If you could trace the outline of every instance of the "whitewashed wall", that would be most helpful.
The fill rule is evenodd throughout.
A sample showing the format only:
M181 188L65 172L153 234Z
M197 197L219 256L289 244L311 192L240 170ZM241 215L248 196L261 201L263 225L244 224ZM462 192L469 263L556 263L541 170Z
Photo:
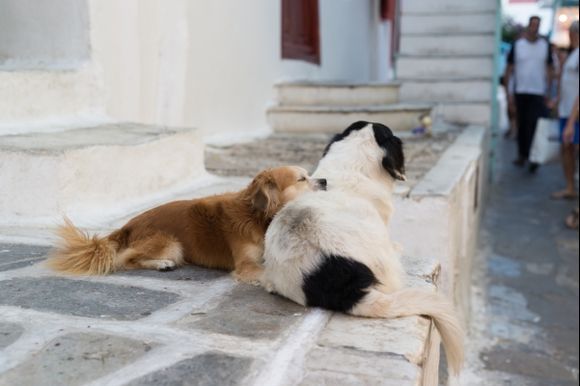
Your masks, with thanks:
M377 46L379 39L376 0L320 0L321 66L314 65L299 61L281 59L280 47L281 15L280 2L269 0L228 1L224 0L202 1L173 0L168 2L157 0L90 0L94 59L101 63L107 97L107 111L116 118L135 121L200 127L207 134L235 131L247 132L267 129L265 110L274 99L273 83L292 79L369 81L385 77L379 73Z
M75 58L65 57L70 65L65 71L39 67L31 72L28 68L15 66L9 71L0 70L0 79L6 87L0 88L0 133L54 130L108 117L112 119L179 126L193 126L202 129L205 135L232 133L240 134L268 130L265 111L275 98L273 86L277 82L296 79L357 81L384 80L389 74L384 62L389 53L384 46L387 39L385 26L378 21L378 0L320 0L321 66L299 61L281 59L281 0L232 0L78 0L69 12L61 12L61 19L39 8L34 18L53 42L66 53L71 52ZM36 44L43 49L35 53L34 46L21 46L10 37L17 30L13 23L4 25L1 31L10 50L10 61L17 64L20 57L50 57L57 54L56 49ZM21 10L33 7L35 0L26 0L18 3L8 1ZM71 4L70 0L58 0L59 9ZM88 17L75 17L79 9L85 9ZM88 57L81 47L89 47ZM76 37L69 40L66 30ZM6 8L6 3L0 3L0 11Z
M53 0L49 2L36 0L0 0L0 71L17 68L38 69L48 68L59 69L71 68L88 59L89 55L88 26L88 15L86 1L70 0Z

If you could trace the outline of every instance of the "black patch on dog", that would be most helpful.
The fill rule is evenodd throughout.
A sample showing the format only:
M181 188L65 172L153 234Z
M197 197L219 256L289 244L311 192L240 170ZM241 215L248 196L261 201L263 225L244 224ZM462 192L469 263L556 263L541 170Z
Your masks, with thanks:
M405 168L405 162L403 148L403 144L400 138L394 135L388 127L379 123L373 123L374 136L378 145L385 150L385 155L382 160L382 164L385 170L395 179L404 180Z
M306 298L307 305L313 307L319 307L335 311L346 312L353 308L367 293L369 287L378 283L377 279L370 269L365 265L352 259L334 255L324 256L320 266L314 271L308 274L304 275L302 289Z
M341 133L335 135L327 145L323 153L323 156L325 156L333 143L340 141L347 137L351 132L360 130L370 124L366 121L357 121L351 125Z

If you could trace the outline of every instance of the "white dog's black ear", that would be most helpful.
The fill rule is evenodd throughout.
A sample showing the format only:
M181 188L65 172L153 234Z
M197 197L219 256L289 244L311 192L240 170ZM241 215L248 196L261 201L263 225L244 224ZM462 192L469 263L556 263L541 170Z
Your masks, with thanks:
M376 142L386 152L382 160L382 167L395 179L404 181L406 180L405 173L405 162L403 148L403 143L400 138L394 135L390 129L386 126L378 123L373 123L373 129Z

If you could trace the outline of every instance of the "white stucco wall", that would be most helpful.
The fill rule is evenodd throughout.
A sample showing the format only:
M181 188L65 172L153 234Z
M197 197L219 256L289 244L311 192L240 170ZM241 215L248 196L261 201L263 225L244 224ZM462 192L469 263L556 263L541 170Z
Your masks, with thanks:
M87 60L89 56L89 34L87 4L86 0L53 0L49 1L27 0L0 0L0 70L24 68L35 69L58 68L74 68L80 63Z
M42 122L51 121L51 131L59 121L68 122L94 114L108 116L115 120L200 128L205 135L267 131L266 108L275 101L274 84L282 81L303 79L316 80L342 80L362 82L387 78L388 69L384 67L386 50L376 48L385 43L385 29L378 20L378 0L319 0L321 66L299 61L281 59L281 2L268 0L229 1L147 0L56 0L54 8L41 6L34 12L36 25L47 27L43 37L52 43L46 46L23 35L20 43L13 38L23 31L16 18L2 27L0 41L11 50L13 58L21 58L46 55L58 58L70 55L85 60L84 64L66 70L51 68L36 69L33 74L24 66L15 65L9 73L0 69L0 78L11 87L0 91L0 134L43 130ZM31 0L3 0L3 9L8 4L25 16L36 1ZM14 98L15 92L22 85L35 92ZM70 25L55 27L64 20L70 20ZM74 90L82 90L82 97L75 98ZM75 79L74 85L62 80ZM77 16L85 11L86 17Z
M295 79L368 81L378 78L378 55L376 51L378 18L376 0L320 0L321 66L316 66L305 62L281 59L280 49L281 11L279 1L259 0L236 2L222 0L208 1L193 1L176 0L162 4L160 0L127 0L120 2L113 0L91 0L92 40L95 60L102 65L107 99L107 111L118 119L145 122L199 127L208 135L233 131L254 131L267 129L265 110L275 100L273 84L280 81Z

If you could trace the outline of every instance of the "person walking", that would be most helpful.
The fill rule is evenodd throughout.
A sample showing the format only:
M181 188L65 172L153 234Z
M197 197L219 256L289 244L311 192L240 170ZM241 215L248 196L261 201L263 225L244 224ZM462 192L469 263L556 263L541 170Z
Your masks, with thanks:
M579 125L580 105L578 94L577 94L569 117L567 118L566 123L562 132L562 139L565 144L570 143L575 148L574 151L578 151L578 145L580 141L580 129ZM578 202L576 199L576 206L566 218L565 223L568 228L579 230L579 223L580 211L578 206Z
M579 43L580 39L579 26L579 22L577 20L571 24L569 31L570 41L570 52L562 66L557 98L550 105L558 107L558 114L560 121L561 158L566 185L564 189L553 193L551 198L558 199L575 199L577 195L574 178L576 169L576 154L579 141L579 135L578 122L575 118L568 122L570 117L574 116L575 109L577 109L579 89Z
M537 122L540 117L546 115L546 102L550 100L549 95L549 85L553 76L553 59L548 41L539 35L539 30L541 19L537 16L532 16L527 27L523 37L515 42L508 56L508 63L505 74L506 84L509 84L511 78L514 77L514 92L508 96L509 103L516 105L518 132L517 130L518 155L514 162L516 166L523 167L528 160ZM538 164L530 162L529 167L530 172L536 172Z

